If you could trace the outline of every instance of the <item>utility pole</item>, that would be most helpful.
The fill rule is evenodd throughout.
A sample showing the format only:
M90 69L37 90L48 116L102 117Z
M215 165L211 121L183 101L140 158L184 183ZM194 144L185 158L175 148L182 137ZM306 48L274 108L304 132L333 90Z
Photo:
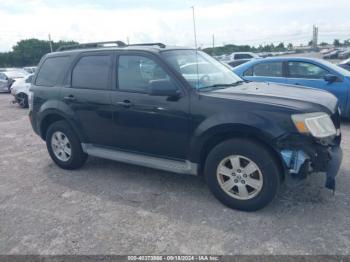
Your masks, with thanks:
M314 25L313 26L313 31L312 46L315 51L317 49L318 41L318 27Z
M192 8L193 22L194 35L194 39L195 49L197 49L197 39L196 26L195 17L195 13L194 6L190 7Z
M129 37L127 35L127 45L131 44L129 42Z
M50 48L50 51L53 52L52 42L51 39L51 35L49 34L48 36Z
M215 36L213 33L212 38L212 49L213 47L212 55L214 55L215 51L214 52L215 48Z

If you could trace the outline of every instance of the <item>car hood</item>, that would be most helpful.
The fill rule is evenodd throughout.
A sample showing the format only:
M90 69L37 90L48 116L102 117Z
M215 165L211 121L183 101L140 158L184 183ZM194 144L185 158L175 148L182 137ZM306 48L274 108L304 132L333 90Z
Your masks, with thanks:
M207 93L211 96L215 96L232 99L243 100L260 103L271 104L299 110L305 110L310 111L314 110L315 105L321 106L326 108L333 113L338 109L338 102L336 97L330 93L322 90L312 88L290 85L269 83L249 82L238 86L222 89L220 89Z

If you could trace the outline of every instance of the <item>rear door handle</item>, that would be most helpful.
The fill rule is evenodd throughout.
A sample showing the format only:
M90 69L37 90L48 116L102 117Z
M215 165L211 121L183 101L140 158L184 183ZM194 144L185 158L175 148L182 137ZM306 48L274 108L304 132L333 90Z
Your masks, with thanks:
M294 83L294 85L302 85L299 83Z
M121 101L117 102L117 104L127 108L131 107L133 104L128 100L123 100L125 101Z
M74 95L67 95L69 96L65 96L64 99L64 100L69 101L76 101L76 99Z

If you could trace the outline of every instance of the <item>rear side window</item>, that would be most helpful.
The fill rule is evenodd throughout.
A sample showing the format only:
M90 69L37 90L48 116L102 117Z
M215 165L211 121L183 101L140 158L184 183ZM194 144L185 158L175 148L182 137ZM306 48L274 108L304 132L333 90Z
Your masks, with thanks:
M85 56L81 58L75 66L72 73L72 85L73 87L93 89L109 89L111 62L111 55L92 55L90 56Z
M282 62L273 62L269 63L261 63L254 66L253 69L252 74L253 72L253 76L257 76L276 77L282 77L282 71L283 65L282 67Z
M54 86L58 84L59 78L63 75L64 71L67 67L68 65L69 59L68 55L63 57L55 57L47 58L42 65L39 71L38 75L36 79L36 85L41 86Z

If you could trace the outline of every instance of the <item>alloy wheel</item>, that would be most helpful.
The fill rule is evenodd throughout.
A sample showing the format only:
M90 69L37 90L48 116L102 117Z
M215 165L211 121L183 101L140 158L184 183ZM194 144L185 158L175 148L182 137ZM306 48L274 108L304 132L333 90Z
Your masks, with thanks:
M246 157L239 155L232 155L223 159L219 164L217 168L217 179L222 190L227 194L235 199L244 200L252 199L259 194L262 188L263 184L263 177L262 173L257 164L250 159Z
M66 135L63 132L57 131L55 132L54 132L51 138L51 141L52 149L56 157L60 160L64 162L67 162L71 157L72 152L70 142Z

